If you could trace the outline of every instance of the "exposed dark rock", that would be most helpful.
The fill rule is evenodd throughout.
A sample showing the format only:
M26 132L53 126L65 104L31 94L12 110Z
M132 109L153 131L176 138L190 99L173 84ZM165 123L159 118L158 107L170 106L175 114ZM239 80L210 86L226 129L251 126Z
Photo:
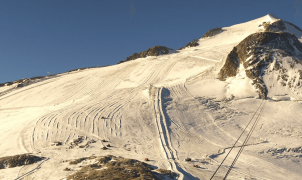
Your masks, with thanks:
M155 170L154 167L146 163L132 159L126 159L109 155L104 157L96 157L96 163L84 166L79 170L73 174L69 175L66 179L69 180L74 179L72 180L81 179L106 179L110 180L121 179L129 180L136 179L152 179L156 180L167 179L164 177L168 177L174 180L177 174L169 170L159 169Z
M287 81L288 81L288 75L284 74L282 74L281 77L282 80Z
M191 158L186 158L185 161L191 161Z
M13 85L13 82L8 82L4 84L7 86Z
M258 92L260 98L262 99L266 99L268 90L267 89L266 85L265 85L261 79L257 77L257 78L254 79L252 85L254 85L257 91L257 94Z
M81 136L79 136L79 137L73 140L73 142L76 146L77 145L83 141L83 137Z
M266 22L263 23L263 25L265 29L266 32L283 32L287 31L287 29L285 25L284 20L283 22L280 18L280 20L278 20L272 23Z
M79 144L83 142L83 138L84 137L80 136L79 137L75 139L70 143L69 148L70 149L71 149L79 145ZM88 143L84 146L86 147L87 144L88 147L89 143ZM80 148L85 148L83 147L82 147Z
M277 61L275 61L273 68L274 71L278 71L280 68L280 63Z
M302 147L292 148L288 148L284 147L279 149L277 148L271 148L265 152L268 153L277 154L289 152L298 153L302 153Z
M240 62L239 59L237 52L237 48L235 46L232 51L228 54L225 64L221 70L220 69L219 76L220 80L224 81L227 77L231 77L236 76L238 67L239 67Z
M243 63L247 77L253 80L254 87L256 88L261 98L265 98L267 93L267 89L264 83L259 81L257 78L263 76L263 71L269 64L273 62L273 56L278 56L282 57L289 56L295 56L302 57L302 43L292 34L285 32L259 32L261 33L256 33L249 36L239 43L229 54L224 65L220 71L218 75L220 80L224 81L228 77L232 77L236 76L239 65ZM277 21L277 23L270 27L272 30L281 29L283 28L282 21ZM280 65L279 62L275 61L274 68L276 70L280 69Z
M81 162L86 160L89 159L94 159L97 157L95 156L91 155L93 156L88 157L84 157L77 159L69 161L70 166L71 165L81 163Z
M69 162L70 165L75 164L81 163L83 161L89 158L85 157L82 157L84 158L78 158L80 159L73 160Z
M190 42L185 46L178 49L180 50L185 49L187 47L195 47L199 45L198 42L198 41L199 40L195 39L194 40Z
M6 168L6 167L10 168L20 166L32 164L42 160L43 158L36 156L28 154L20 154L22 155L9 156L0 158L0 169Z
M134 53L133 55L127 57L126 60L127 61L136 59L140 58L140 55L138 53ZM144 52L145 52L145 51L144 50Z
M50 144L53 146L61 146L62 144L62 142L56 141Z
M101 157L98 159L99 163L104 164L105 164L111 160L112 158L112 156L104 156L106 157Z
M298 70L299 75L299 79L302 79L302 70Z
M282 81L279 83L283 86L286 86L286 83Z
M165 54L168 54L171 49L164 46L156 46L152 47L145 51L139 53L135 53L132 55L128 57L127 57L125 61L136 60L134 59L143 58L149 56L157 56Z
M216 35L224 31L223 30L223 29L219 27L217 27L215 28L210 30L203 35L202 38L211 37Z

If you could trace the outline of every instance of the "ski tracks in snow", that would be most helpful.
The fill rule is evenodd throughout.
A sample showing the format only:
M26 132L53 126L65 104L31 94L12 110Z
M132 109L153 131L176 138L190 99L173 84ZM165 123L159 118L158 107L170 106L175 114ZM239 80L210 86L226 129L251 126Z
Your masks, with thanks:
M43 161L39 163L36 167L29 171L25 173L20 176L19 177L19 173L18 172L18 177L14 180L20 180L34 173L41 168L41 165L45 162L49 160L49 158L44 158L46 159L42 160Z
M184 179L184 176L178 169L176 162L174 162L178 160L177 152L172 146L168 128L166 123L166 119L162 109L162 98L161 100L162 92L162 88L160 88L152 87L150 91L151 91L152 99L154 114L155 123L157 128L159 137L159 141L161 146L164 157L168 160L171 169L176 172L180 174L180 179Z
M95 73L89 77L84 77L79 80L76 87L67 92L61 97L53 101L56 104L70 100L81 98L84 96L91 96L89 101L84 101L84 103L77 103L65 106L61 109L50 112L36 120L34 127L29 129L25 128L19 136L20 146L27 152L31 152L50 145L51 142L58 141L62 142L66 144L70 141L79 136L84 136L95 139L105 139L109 140L112 137L120 136L122 139L122 125L124 117L125 105L129 104L140 93L148 86L164 80L169 73L179 60L170 59L163 60L156 65L151 72L142 82L138 87L132 88L127 88L115 90L113 89L127 77L133 68L129 68L125 71L117 74L118 78L109 79L100 78L99 83L93 84L88 89L88 85L92 83L94 78L99 76ZM165 154L165 158L170 165L172 169L180 174L182 180L184 177L176 162L178 158L176 150L172 146L169 130L167 126L162 104L162 88L156 88L154 110L156 114L157 125L161 141L161 145ZM141 111L138 109L133 111Z

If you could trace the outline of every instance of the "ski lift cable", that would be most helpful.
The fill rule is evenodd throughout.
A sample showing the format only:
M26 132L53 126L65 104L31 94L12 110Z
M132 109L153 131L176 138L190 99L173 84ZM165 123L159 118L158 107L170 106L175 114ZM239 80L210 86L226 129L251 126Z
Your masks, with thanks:
M211 180L212 180L215 175L218 171L219 169L222 165L228 156L236 145L239 140L246 130L247 128L250 124L259 110L262 105L263 105L264 101L264 99L260 104L259 106L252 117L249 122L246 126L245 128L240 135L236 141L233 145L228 153L219 165L218 167L210 179Z
M262 113L265 107L266 103L264 103L260 111L260 112L257 117L249 133L240 149L237 154L231 165L228 170L223 180L226 180L227 177L231 171L238 159L243 150L250 138L256 126L260 119Z

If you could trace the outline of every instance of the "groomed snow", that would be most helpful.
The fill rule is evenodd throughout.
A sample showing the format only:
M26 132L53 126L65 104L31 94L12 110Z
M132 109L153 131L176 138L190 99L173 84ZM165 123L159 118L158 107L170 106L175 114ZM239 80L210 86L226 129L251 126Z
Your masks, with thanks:
M224 32L214 37L199 40L200 46L181 50L177 53L139 59L112 66L67 73L57 77L45 80L20 88L15 89L0 97L0 157L26 153L31 153L49 158L40 165L36 164L15 168L0 170L0 179L13 179L25 174L25 179L62 179L75 172L82 165L90 163L85 161L78 165L70 165L65 161L93 155L99 156L108 154L141 160L149 158L149 163L159 168L170 169L179 174L178 179L209 179L258 108L262 101L258 96L242 68L238 75L224 82L217 80L217 74L229 52L244 38L252 33L260 31L259 24L265 21L274 21L278 19L271 14L258 19L226 28ZM282 86L268 97L283 96L290 99L267 100L259 122L248 144L236 164L228 179L302 179L301 162L302 153L293 151L285 152L279 149L302 147L302 110L302 106L299 101L293 101L294 95L290 89ZM239 148L236 147L214 179L222 179L235 156ZM76 146L71 147L71 142L79 136L83 137L83 142ZM81 149L78 145L84 145L92 139L97 141ZM61 141L63 146L50 146L53 141ZM107 150L100 150L108 143L112 146ZM264 77L264 81L268 81L274 73ZM6 91L9 87L1 87L0 92ZM62 171L66 167L70 167L73 171ZM188 157L192 158L192 162L183 161ZM102 138L109 142L101 142ZM200 165L196 169L193 164ZM276 88L278 83L274 82Z

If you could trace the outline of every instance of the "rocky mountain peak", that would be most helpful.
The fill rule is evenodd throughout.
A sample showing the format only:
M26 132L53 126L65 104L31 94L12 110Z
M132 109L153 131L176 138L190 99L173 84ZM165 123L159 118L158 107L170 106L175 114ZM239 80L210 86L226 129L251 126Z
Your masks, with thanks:
M262 81L262 77L265 73L264 72L268 65L274 62L275 64L279 62L275 60L281 57L285 57L289 56L294 58L301 59L302 57L302 44L295 35L285 32L261 32L252 34L239 43L228 55L225 63L218 75L220 80L224 81L229 77L233 77L237 75L240 65L242 65L245 70L246 76L252 80L254 86L258 92L260 97L264 99L267 97L267 89L266 84ZM281 21L277 21L269 26L268 25L268 29L273 30L282 29L284 23ZM280 70L277 67L276 70Z
M180 50L184 49L188 47L195 47L199 45L199 44L197 39L194 39L194 40L190 42L187 44L185 44L187 45L178 49L179 50Z
M220 27L215 27L217 28L214 28L206 32L202 37L202 38L211 37L216 35L222 32L224 30Z
M145 51L139 52L140 53L135 53L130 56L129 56L125 59L127 60L121 61L120 60L118 64L128 61L133 60L140 58L144 58L148 56L157 56L167 54L172 50L174 49L168 48L166 46L162 46L158 45L159 46L154 46L150 48Z
M267 32L287 32L287 29L285 25L284 21L283 21L280 19L272 23L270 22L263 22L263 23L259 25L259 27L263 26L264 27L264 31Z

